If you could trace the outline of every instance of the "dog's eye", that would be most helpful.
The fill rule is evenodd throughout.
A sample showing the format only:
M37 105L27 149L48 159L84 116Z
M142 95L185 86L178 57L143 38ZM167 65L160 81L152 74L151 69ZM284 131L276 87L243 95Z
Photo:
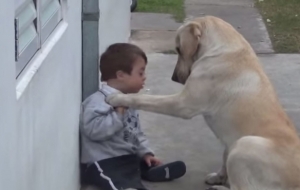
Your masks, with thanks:
M176 47L176 50L178 54L180 54L180 50L179 47Z

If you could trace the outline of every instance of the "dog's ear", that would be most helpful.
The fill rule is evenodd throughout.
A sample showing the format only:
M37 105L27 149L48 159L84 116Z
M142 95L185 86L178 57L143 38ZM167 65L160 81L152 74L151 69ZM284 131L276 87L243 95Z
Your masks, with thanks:
M198 49L199 48L201 35L202 33L200 24L199 24L195 22L190 22L182 32L182 33L180 36L180 47L182 55L185 59L191 59L195 54Z
M197 36L198 41L200 39L201 35L201 28L200 24L199 24L195 22L191 22L190 25L190 31L196 38Z

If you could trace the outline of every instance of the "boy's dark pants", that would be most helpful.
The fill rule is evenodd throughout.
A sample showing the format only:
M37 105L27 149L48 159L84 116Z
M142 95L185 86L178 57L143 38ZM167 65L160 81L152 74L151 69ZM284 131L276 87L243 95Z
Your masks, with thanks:
M149 168L144 161L143 161L136 155L126 155L124 156L116 157L96 162L90 165L82 165L81 169L82 171L82 183L88 185L93 185L101 188L101 190L119 190L123 189L132 188L140 190L147 190L141 182L141 175L146 172Z

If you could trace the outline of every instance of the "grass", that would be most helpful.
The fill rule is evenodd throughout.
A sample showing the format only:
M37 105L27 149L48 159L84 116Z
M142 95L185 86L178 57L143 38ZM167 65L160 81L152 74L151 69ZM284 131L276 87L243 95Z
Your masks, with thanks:
M138 0L138 3L137 12L144 12L163 13L168 13L173 15L176 21L181 22L183 21L185 17L184 6L184 0Z
M270 37L272 41L274 49L277 53L300 53L300 0L256 0L256 5L260 11L263 17L268 29Z

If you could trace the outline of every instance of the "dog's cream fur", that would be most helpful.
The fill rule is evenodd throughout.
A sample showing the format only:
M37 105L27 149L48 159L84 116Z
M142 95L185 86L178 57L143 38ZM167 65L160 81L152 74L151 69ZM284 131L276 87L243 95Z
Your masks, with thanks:
M274 90L268 78L264 72L255 53L249 44L231 25L216 17L208 16L194 19L188 22L178 29L176 40L176 45L179 52L177 65L174 71L173 79L185 85L183 90L177 94L166 96L136 95L128 95L118 94L108 97L107 101L114 106L124 106L188 119L197 115L202 114L210 128L226 147L224 155L224 164L221 170L216 173L209 174L206 180L208 184L215 185L210 189L227 190L225 186L216 186L217 183L223 185L229 179L230 190L300 190L300 142L295 129L279 102Z

